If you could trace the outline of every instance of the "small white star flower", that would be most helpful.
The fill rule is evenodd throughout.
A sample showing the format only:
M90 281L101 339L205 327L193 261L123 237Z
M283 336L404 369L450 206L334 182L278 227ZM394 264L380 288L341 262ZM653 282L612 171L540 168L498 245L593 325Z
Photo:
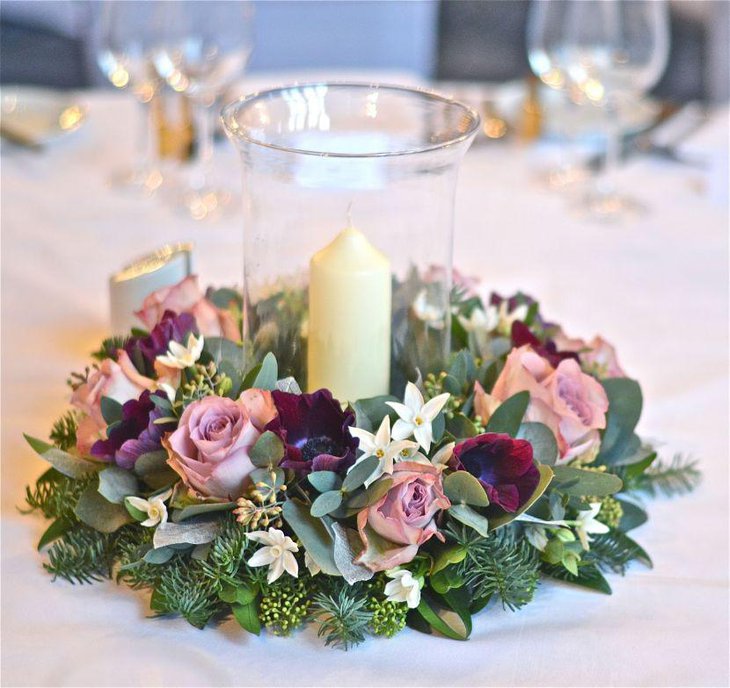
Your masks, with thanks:
M409 570L395 568L386 572L386 576L392 579L385 586L384 590L387 600L391 602L401 603L405 602L410 609L418 607L421 597L421 592L422 580L418 578L414 578Z
M508 300L504 299L498 307L491 305L488 307L485 315L485 324L490 332L496 330L503 336L510 336L512 325L515 321L524 321L529 311L529 307L525 304L520 305L510 312L508 309Z
M467 333L492 332L497 327L499 320L498 314L496 308L492 307L485 311L481 308L477 307L472 310L469 318L459 314L458 321Z
M398 413L399 418L393 427L392 436L397 441L404 440L413 436L420 446L428 453L433 441L433 430L432 425L433 421L449 399L450 394L444 393L437 396L425 403L421 393L415 384L408 382L405 390L404 403L392 402L385 402Z
M412 304L413 311L417 318L430 327L440 330L444 328L446 323L446 312L440 307L429 302L427 290L423 289L417 295Z
M350 428L350 434L359 440L359 449L364 452L350 470L357 464L371 456L375 456L380 460L376 469L364 483L367 487L383 474L393 474L394 463L403 452L418 448L418 443L406 440L392 441L390 417L386 415L383 419L378 431L374 434L358 428Z
M271 583L278 579L285 571L294 577L298 578L298 564L293 553L298 551L298 547L291 538L287 536L280 530L272 527L265 531L256 531L246 534L249 539L263 544L248 561L248 565L253 567L264 566L269 566L266 582Z
M166 523L168 516L167 509L164 503L172 494L172 488L160 494L152 497L148 500L134 496L129 496L124 499L135 509L139 511L147 514L148 518L139 524L145 527L152 527L157 525Z
M204 346L204 338L201 334L197 339L194 334L190 333L188 339L187 346L174 341L169 342L167 354L157 356L156 360L165 366L181 370L189 367L195 364L200 357Z
M595 502L590 504L590 510L580 511L576 520L575 529L582 546L585 551L589 550L589 543L593 540L588 536L591 534L604 534L609 532L609 527L600 522L596 518L601 508L601 502Z

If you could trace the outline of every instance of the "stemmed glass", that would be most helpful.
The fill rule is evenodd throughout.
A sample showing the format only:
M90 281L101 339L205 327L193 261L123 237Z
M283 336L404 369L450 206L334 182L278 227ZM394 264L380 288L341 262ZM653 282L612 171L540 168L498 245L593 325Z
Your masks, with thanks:
M192 0L185 2L169 2L164 5L163 34L153 56L155 66L159 74L175 90L186 94L193 103L196 156L186 188L182 195L182 203L193 218L201 220L218 214L231 197L228 191L217 188L212 179L212 160L214 149L214 119L219 113L219 98L243 73L253 48L252 27L253 9L251 3L241 1Z
M111 182L116 186L137 188L146 194L152 194L162 183L161 173L155 165L151 102L161 82L149 58L149 51L154 41L158 25L160 3L153 0L106 0L101 7L98 21L99 41L96 54L97 64L106 77L116 88L130 90L140 107L140 129L135 160L131 169L116 173Z
M565 89L573 102L600 107L604 112L606 153L604 170L595 187L581 201L579 209L597 218L618 219L645 209L642 203L618 191L615 182L615 173L620 161L623 113L640 99L660 78L666 66L669 52L669 29L668 8L664 0L543 0L532 4L528 27L528 52L531 66L542 81L553 88Z

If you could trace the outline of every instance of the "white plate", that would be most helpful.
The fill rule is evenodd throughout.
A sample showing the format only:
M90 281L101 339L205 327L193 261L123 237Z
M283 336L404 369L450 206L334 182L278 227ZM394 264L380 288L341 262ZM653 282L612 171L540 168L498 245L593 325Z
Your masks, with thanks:
M21 86L10 86L0 89L0 117L2 126L9 134L36 144L44 144L78 129L86 119L87 108L75 100L72 94L42 88Z

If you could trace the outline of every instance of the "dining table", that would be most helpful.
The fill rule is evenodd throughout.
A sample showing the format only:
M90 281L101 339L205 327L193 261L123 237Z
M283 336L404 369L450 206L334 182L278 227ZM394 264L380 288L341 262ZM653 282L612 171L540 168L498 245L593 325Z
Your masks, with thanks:
M200 284L241 286L243 268L239 165L233 146L220 139L215 152L216 177L235 191L229 212L214 221L196 221L184 213L165 184L151 197L109 185L112 174L131 161L139 113L129 93L91 89L74 95L88 111L80 129L33 151L3 140L1 169L2 337L2 526L1 683L11 686L728 686L728 411L728 106L711 107L705 122L680 145L700 165L649 155L634 155L620 168L617 183L645 203L646 213L617 223L598 220L573 212L581 185L557 190L543 184L544 145L512 136L494 141L480 135L461 165L456 198L454 264L461 274L479 277L482 289L508 295L519 290L538 298L543 315L576 338L599 334L616 346L623 370L641 382L645 402L638 432L655 442L663 462L678 454L698 460L702 483L689 495L646 499L650 520L631 533L652 557L653 567L632 563L625 576L608 573L611 596L552 580L542 579L532 603L514 612L494 601L475 617L471 638L464 643L407 629L391 640L372 638L347 652L325 647L311 626L287 638L249 634L231 619L200 631L179 618L150 618L149 595L107 580L84 586L49 578L36 545L46 526L41 516L23 514L24 488L47 468L22 436L47 437L51 422L65 411L69 400L68 374L91 364L90 353L109 332L109 276L132 260L169 243L192 242ZM288 81L287 75L257 75L244 82L242 92ZM403 76L380 73L367 76L368 81L406 80Z

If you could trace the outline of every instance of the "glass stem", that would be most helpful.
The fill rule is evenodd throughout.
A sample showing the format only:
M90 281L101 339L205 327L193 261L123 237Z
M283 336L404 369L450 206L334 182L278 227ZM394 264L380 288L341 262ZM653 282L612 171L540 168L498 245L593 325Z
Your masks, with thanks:
M608 121L606 131L606 145L604 166L602 174L599 181L598 188L600 193L605 196L611 196L615 194L617 190L616 180L618 171L621 163L622 142L622 133L618 115L615 108L607 107L606 114Z
M196 138L196 157L191 176L190 184L194 190L199 191L210 187L210 176L214 145L212 120L213 104L202 100L196 100L193 104L195 134Z
M152 148L154 139L153 132L154 123L151 102L137 99L139 118L139 126L136 158L134 172L140 176L149 174L154 157Z

